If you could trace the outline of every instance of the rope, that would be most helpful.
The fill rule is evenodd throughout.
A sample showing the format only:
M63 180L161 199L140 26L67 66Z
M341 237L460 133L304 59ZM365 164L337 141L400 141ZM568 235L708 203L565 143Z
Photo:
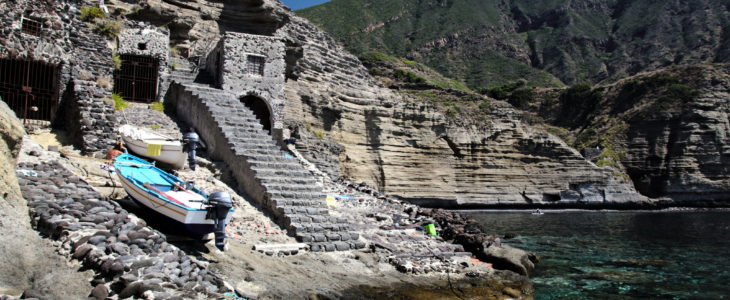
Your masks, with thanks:
M461 295L457 294L456 290L453 285L450 275L450 272L448 268L446 270L449 287L451 291L454 295L460 299L462 299L467 300ZM431 249L427 247L425 248L436 258L443 262L447 262L447 260L442 256L435 254L432 249Z

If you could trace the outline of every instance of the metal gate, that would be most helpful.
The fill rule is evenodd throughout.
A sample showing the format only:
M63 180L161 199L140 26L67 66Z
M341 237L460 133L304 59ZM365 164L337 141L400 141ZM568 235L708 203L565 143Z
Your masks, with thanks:
M144 102L148 103L156 100L157 89L158 67L158 60L150 57L133 55L119 55L122 62L120 70L114 70L114 93L118 93L126 100L138 102Z
M46 64L42 62L27 60L20 60L0 59L0 96L15 113L18 118L23 119L25 125L47 125L55 116L59 101L58 94L58 75L59 70L56 65Z

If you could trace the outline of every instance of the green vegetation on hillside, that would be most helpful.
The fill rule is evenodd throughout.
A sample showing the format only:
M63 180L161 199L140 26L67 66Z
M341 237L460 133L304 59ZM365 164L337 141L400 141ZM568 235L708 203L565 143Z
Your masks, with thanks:
M519 0L504 2L492 0L430 1L405 0L399 1L374 0L334 0L328 3L296 12L331 34L355 54L374 50L426 64L446 76L463 82L472 89L489 89L525 79L528 86L557 87L566 84L611 82L640 72L671 65L712 61L723 62L730 60L730 14L724 1L705 0L673 2L669 1L613 0L593 1L589 6L581 2L562 0L537 1Z
M427 103L436 107L448 118L455 122L483 125L488 123L487 114L491 112L492 106L490 100L469 89L458 81L444 77L427 66L414 61L395 57L381 52L369 51L361 54L359 58L363 64L376 79L403 95L409 104L418 105L422 103Z

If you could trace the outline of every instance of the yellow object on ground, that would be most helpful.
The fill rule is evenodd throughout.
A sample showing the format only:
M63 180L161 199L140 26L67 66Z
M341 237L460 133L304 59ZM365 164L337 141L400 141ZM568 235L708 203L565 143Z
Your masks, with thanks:
M149 156L159 156L161 155L161 151L162 145L160 144L148 144L147 147L147 151L146 155Z
M328 206L332 207L336 207L337 205L337 201L332 196L328 195L326 198L326 202Z

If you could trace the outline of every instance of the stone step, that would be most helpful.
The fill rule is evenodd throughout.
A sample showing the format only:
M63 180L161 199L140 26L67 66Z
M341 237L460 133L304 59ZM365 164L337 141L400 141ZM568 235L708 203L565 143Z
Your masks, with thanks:
M271 194L271 202L277 207L285 208L288 207L296 207L323 208L327 209L326 202L318 199L316 199L301 197L297 197L287 198L279 194L275 195ZM311 199L307 201L306 199Z
M317 182L313 177L300 174L296 175L292 174L288 174L288 176L256 176L260 181L267 184L284 184L299 185L314 186Z
M311 242L318 243L316 242L339 241L357 241L360 237L358 233L340 232L319 233L312 231L306 231L301 233L296 234L295 236L298 241L305 242Z
M283 176L311 176L311 173L302 169L303 170L283 170L279 169L259 168L254 168L254 170L257 174L257 178L263 178Z
M350 229L349 224L342 223L338 223L307 221L307 218L301 218L302 222L298 222L299 219L295 218L287 224L287 229L301 235L310 234L323 234L327 233L334 234L350 234ZM325 219L325 216L315 215L310 217L312 220L317 219ZM330 238L325 238L325 241L333 241L337 240L335 236ZM290 216L286 216L286 220L289 220ZM312 241L301 240L301 241L312 242Z
M254 173L256 181L266 193L264 206L296 235L298 240L309 243L315 251L327 251L359 249L366 245L358 240L359 235L349 233L350 227L346 219L330 216L325 195L310 172L306 171L297 159L286 155L263 127L252 111L228 92L199 84L184 84L185 90L200 101L216 123L217 127L238 159L245 160ZM189 80L190 76L174 76L178 80Z
M319 190L298 192L292 191L275 190L266 191L270 199L277 200L283 204L290 205L290 204L284 201L295 200L291 205L300 204L304 205L306 202L310 202L314 203L317 202L326 203L326 195L320 192ZM317 208L321 206L320 204L314 204ZM294 203L297 201L305 201L300 203Z
M311 195L307 197L317 197L317 192L320 188L314 186L308 185L296 185L278 184L262 183L268 193L276 193L293 192L302 194L307 193ZM299 198L304 197L303 195ZM321 199L326 199L325 197Z
M367 247L366 243L360 241L354 240L349 241L325 242L314 242L310 243L310 251L315 252L322 252L343 251L361 249Z

